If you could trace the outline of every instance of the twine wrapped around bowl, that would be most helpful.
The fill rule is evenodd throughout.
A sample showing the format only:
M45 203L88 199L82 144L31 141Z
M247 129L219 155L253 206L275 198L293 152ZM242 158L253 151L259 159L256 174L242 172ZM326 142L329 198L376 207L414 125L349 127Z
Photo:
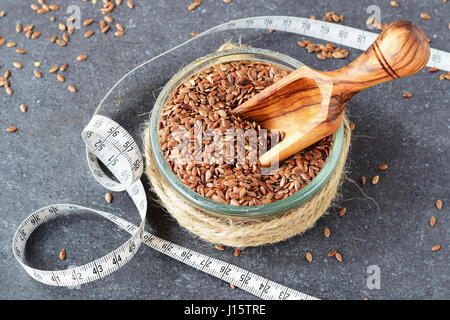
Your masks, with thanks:
M344 139L341 154L334 171L329 179L317 193L297 208L270 217L255 219L219 216L215 213L200 209L196 207L174 189L157 169L151 148L149 136L149 130L147 125L144 134L144 143L146 162L145 172L151 183L153 191L157 194L160 200L159 202L172 217L184 228L206 241L227 246L241 248L262 245L282 241L304 232L314 226L316 222L327 210L336 196L341 183L350 146L351 132L347 118L344 122Z

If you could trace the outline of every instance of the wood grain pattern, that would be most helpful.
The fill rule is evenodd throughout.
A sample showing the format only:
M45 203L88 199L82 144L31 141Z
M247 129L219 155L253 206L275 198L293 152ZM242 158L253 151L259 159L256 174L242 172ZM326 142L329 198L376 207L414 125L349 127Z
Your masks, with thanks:
M260 159L261 165L268 166L273 163L283 160L334 132L341 126L343 118L343 112L351 97L364 89L377 84L411 75L421 70L429 60L430 52L429 41L422 29L414 23L407 21L397 21L384 30L367 50L350 64L337 70L325 72L315 70L306 66L301 67L236 108L233 112L247 118L260 122L262 127L284 131L286 135L284 140L266 153Z

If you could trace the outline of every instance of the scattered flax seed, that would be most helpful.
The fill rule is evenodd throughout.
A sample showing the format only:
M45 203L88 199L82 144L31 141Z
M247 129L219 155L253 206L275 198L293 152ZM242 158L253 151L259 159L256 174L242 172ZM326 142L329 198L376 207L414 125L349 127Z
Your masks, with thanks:
M68 43L64 40L62 39L58 39L57 38L56 43L62 47L66 46L67 44Z
M306 260L311 263L313 260L313 256L311 252L307 252L305 255Z
M64 33L63 36L62 35L64 41L67 42L70 40L70 36L66 33Z
M377 166L377 170L384 171L388 169L388 165L384 163L382 164L381 164Z
M390 4L392 7L399 7L399 3L396 1L391 1Z
M42 32L37 31L35 32L33 32L31 36L32 39L36 39L40 37L41 33Z
M194 37L199 35L199 33L197 32L191 32L191 36Z
M275 32L277 30L273 29L268 29L268 32L271 33Z
M119 30L115 32L114 35L119 37L124 36L125 32L124 34L124 31Z
M331 233L329 228L324 228L323 231L324 236L327 238L329 238Z
M15 47L16 45L16 43L14 42L8 42L6 46L9 48Z
M87 31L84 35L85 38L88 38L92 36L92 34L93 36L95 32L91 30Z
M65 77L64 76L60 74L56 74L56 76L57 80L61 82L65 82Z
M240 249L236 248L234 250L234 256L237 257L240 255L241 251Z
M69 91L73 92L77 92L78 91L76 86L72 85L69 85L68 88Z
M438 209L441 210L443 206L443 202L442 201L438 199L439 200L436 200L435 204Z
M11 72L9 70L5 70L3 76L3 78L8 79L9 79L10 75L11 77Z
M35 77L37 78L41 78L42 77L42 73L38 70L34 70L33 72Z
M16 48L16 53L22 54L26 54L28 52L26 50L22 48L18 48L17 50Z
M65 249L61 249L59 253L59 257L61 260L65 260L66 258L66 253Z
M113 201L113 197L111 193L105 193L104 197L107 203L111 203Z
M57 72L59 68L57 67L59 66L54 66L49 69L49 73L53 73Z
M341 256L341 253L337 252L336 252L335 255L336 260L340 262L341 264L343 260L342 254Z
M341 216L342 216L346 214L347 210L347 209L348 208L344 207L340 209L338 213L340 217Z
M436 217L434 216L432 216L429 220L429 225L432 227L434 227L437 221Z
M105 27L101 28L101 32L104 33L106 33L110 28L110 26L103 26Z
M0 47L4 45L7 40L5 38L1 37L0 38Z
M49 21L53 22L56 21L56 17L54 16L50 16L49 19Z
M441 249L441 245L437 244L433 246L431 250L433 252L439 251Z
M101 28L103 28L107 26L107 25L106 21L102 20L99 22L100 29Z
M327 257L331 257L336 255L337 251L338 250L332 250L328 252Z
M69 66L66 62L65 64L64 64L60 66L59 70L63 72L67 70Z
M420 13L420 17L423 19L427 20L431 18L431 16L427 13Z
M16 26L16 32L18 33L22 32L23 28L22 24L18 23Z
M19 108L21 112L26 113L28 111L28 107L24 104L20 104Z
M56 11L60 9L60 6L55 4L51 4L53 5L49 5L49 9L52 11Z
M438 70L439 72L439 69L434 67L431 68L430 69L429 67L428 72L433 73L437 72Z
M34 28L34 24L29 24L25 26L24 29L25 33L27 31L32 31Z
M84 26L88 26L92 24L94 21L94 19L86 19L88 20L84 20L83 24Z
M317 16L313 15L309 17L311 18L309 19L313 20L317 20Z
M34 66L36 67L40 67L41 63L39 61L35 61L37 62L34 62Z
M408 92L404 93L403 92L403 97L406 98L410 98L414 95L412 93Z
M354 131L356 128L356 124L354 122L350 122L349 126L352 131Z
M14 90L10 87L6 87L5 90L6 94L10 96L14 94Z
M67 27L64 23L59 23L58 26L59 30L62 31L66 31Z
M7 13L4 11L0 11L0 17L2 17L6 16Z
M127 1L127 6L132 9L133 7L134 9L135 5L134 1L130 0Z
M191 3L188 7L188 10L191 11L195 9L199 6L201 5L201 0L195 0L195 1Z
M50 37L50 41L51 43L55 43L57 40L57 36L54 35Z
M22 69L23 67L23 65L21 63L17 62L13 62L12 64L14 67L18 69Z
M371 182L372 182L373 185L376 185L379 181L379 176L377 175L373 177Z
M117 25L116 23L116 28L121 31L124 31L124 26L122 24L118 23Z
M233 0L223 0L223 2L228 3L228 4L233 2Z
M110 16L104 16L104 20L109 23L113 23L114 19Z
M116 5L119 6L122 4L122 0L115 0Z
M226 249L221 245L216 244L214 247L215 247L215 249L222 251L223 251Z
M87 56L85 55L79 55L76 59L79 61L83 61L87 60Z
M238 287L234 284L230 283L230 287L233 289L236 289Z
M35 11L39 9L39 6L36 4L33 3L30 5L31 9Z
M6 129L8 133L9 132L13 132L17 131L17 127L13 126L12 126L10 127L9 127Z

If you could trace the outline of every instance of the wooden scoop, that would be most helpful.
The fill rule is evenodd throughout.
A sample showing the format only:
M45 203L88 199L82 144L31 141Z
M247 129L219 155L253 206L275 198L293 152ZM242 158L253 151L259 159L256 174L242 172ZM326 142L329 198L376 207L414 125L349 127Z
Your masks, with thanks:
M337 70L326 72L315 70L306 66L299 68L233 110L235 114L259 122L263 128L285 131L285 139L260 157L261 166L269 166L273 163L284 160L338 130L343 120L343 111L352 96L362 90L371 86L391 80L409 76L421 70L429 60L430 50L428 38L420 27L410 21L397 21L384 30L364 53L348 65Z

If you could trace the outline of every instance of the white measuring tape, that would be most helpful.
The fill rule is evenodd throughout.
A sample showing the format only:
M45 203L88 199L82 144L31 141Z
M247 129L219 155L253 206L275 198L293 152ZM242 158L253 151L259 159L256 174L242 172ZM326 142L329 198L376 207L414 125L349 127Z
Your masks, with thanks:
M100 184L113 191L127 191L138 209L142 222L137 226L112 214L75 205L65 204L52 205L35 211L20 224L13 238L13 255L31 277L45 284L57 286L74 286L98 280L123 267L135 254L142 243L181 262L233 284L262 299L290 300L301 299L317 299L312 296L283 286L232 264L207 256L154 236L144 230L147 207L147 198L140 178L143 172L143 158L138 145L127 131L116 122L104 116L97 114L98 108L94 116L83 131L82 136L86 144L88 162L92 173ZM68 270L46 271L33 268L26 264L24 252L27 240L36 228L47 221L56 217L86 211L100 215L130 233L131 237L122 245L110 253L94 261ZM328 42L333 42L364 51L375 40L377 34L341 25L321 21L294 17L274 16L241 19L219 25L145 62L132 70L117 82L102 101L100 105L118 84L137 69L203 36L222 31L247 28L268 29L291 32L321 39ZM450 71L450 54L433 48L428 66ZM103 163L118 181L109 178L100 167L98 160Z

